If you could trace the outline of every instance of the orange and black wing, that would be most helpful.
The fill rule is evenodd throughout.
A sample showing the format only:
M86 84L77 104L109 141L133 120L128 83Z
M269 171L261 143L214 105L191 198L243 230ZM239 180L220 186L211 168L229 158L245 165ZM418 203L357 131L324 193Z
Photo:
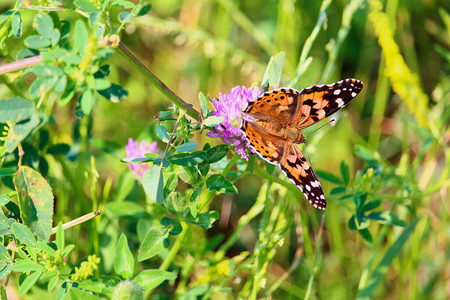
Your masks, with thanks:
M312 206L318 209L324 210L327 206L323 191L319 181L311 166L295 143L287 143L285 146L283 156L280 162L280 168L286 175L303 193Z
M331 115L346 105L359 94L363 87L363 83L356 79L347 79L328 85L319 85L306 88L300 91L299 101L299 105L294 115L293 121L290 125L300 130L306 128L319 121Z

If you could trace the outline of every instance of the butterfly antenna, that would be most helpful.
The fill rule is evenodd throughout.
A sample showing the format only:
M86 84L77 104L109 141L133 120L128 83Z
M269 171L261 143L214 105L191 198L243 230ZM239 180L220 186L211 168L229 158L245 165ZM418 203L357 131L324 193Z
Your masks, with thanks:
M329 125L330 124L336 120L334 119L329 120L326 124L324 124L318 128L316 129L312 132L305 136L306 137L307 137L313 134L318 131L325 126Z

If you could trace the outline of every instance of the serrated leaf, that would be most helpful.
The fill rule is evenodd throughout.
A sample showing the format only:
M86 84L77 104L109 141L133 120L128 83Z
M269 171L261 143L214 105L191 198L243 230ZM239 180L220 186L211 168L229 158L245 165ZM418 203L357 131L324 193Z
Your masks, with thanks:
M115 253L114 268L115 272L124 279L128 279L132 277L134 273L134 258L129 248L126 236L122 233L119 238Z
M221 174L214 174L209 177L206 181L206 185L209 191L216 191L220 193L237 193L237 188Z
M140 262L155 256L165 250L168 246L165 242L168 236L168 230L157 228L151 228L147 233L143 240L138 252L138 261Z
M380 223L385 224L399 226L405 226L406 222L402 220L397 216L389 212L371 212L367 217L371 219L376 220Z
M162 270L156 269L151 269L149 270L145 270L139 273L134 279L135 282L145 289L152 289L156 287L166 280L173 280L177 278L177 276L173 273Z
M53 205L53 196L51 188L47 182L38 172L27 166L21 166L17 172L14 181L18 197L22 220L39 239L44 240L48 240L52 227Z
M49 15L44 13L40 13L36 15L35 16L33 20L33 26L36 30L41 36L50 40L51 40L54 27L53 21Z
M281 78L286 52L280 52L273 56L272 56L266 69L262 82L262 86L265 87L274 88L278 88L280 84Z
M22 19L19 11L18 11L13 15L12 19L11 28L14 35L18 38L20 38L22 35Z
M146 171L143 176L142 180L142 184L145 192L151 201L158 203L162 203L164 200L164 182L162 170L160 166L154 166L154 167Z

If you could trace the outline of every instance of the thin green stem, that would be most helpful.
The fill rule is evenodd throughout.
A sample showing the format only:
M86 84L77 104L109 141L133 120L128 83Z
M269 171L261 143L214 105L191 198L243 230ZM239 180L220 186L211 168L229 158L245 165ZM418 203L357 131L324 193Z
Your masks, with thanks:
M157 88L177 106L184 111L191 117L198 121L201 117L200 113L194 109L191 105L186 102L177 95L170 89L158 78L121 42L120 41L116 50L134 67L148 79L150 80L153 85Z

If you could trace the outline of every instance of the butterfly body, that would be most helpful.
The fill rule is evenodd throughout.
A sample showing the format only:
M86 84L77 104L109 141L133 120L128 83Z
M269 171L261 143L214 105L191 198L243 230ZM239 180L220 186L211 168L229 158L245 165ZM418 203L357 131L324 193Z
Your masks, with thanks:
M268 92L250 103L244 111L245 116L241 124L241 129L246 139L259 156L270 163L277 165L298 187L313 206L319 209L326 209L326 203L322 188L312 168L296 144L304 142L305 138L300 130L304 129L332 114L350 102L362 89L364 83L355 79L346 79L333 84L313 86L299 91L287 88L283 88Z

